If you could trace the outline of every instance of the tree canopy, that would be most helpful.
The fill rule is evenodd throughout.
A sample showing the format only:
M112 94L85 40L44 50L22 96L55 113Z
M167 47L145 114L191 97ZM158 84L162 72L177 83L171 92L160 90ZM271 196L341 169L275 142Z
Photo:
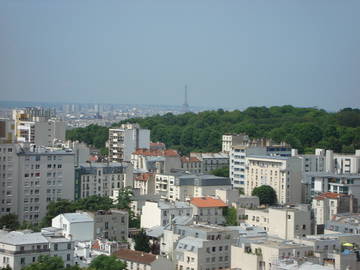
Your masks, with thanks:
M238 225L237 218L237 212L236 208L232 207L226 207L228 208L224 208L223 213L224 216L226 221L225 225L228 226L236 226Z
M246 133L253 138L265 137L270 138L278 142L283 141L298 149L300 153L312 151L318 147L333 149L338 152L351 153L356 149L360 148L360 109L346 108L335 113L315 108L296 108L289 105L284 106L262 107L250 107L243 111L236 110L232 111L219 110L215 111L204 111L196 114L190 112L178 115L168 113L162 116L158 115L144 118L137 118L129 119L113 125L117 126L125 122L138 123L143 127L151 130L151 140L164 142L168 148L178 149L184 155L191 151L216 152L221 150L221 136L225 133ZM67 139L82 141L99 148L103 148L108 137L108 128L91 125L84 128L78 128L67 131Z
M0 229L3 229L4 227L9 230L15 230L19 228L20 224L16 215L11 213L4 215L0 217Z
M65 267L62 258L58 256L57 256L42 255L38 257L38 261L27 266L21 269L26 270L79 270L81 269L77 266L69 266Z
M260 204L271 205L275 204L277 201L277 196L275 190L270 186L266 185L262 185L253 189L252 194L252 196L256 196L259 197Z
M135 236L135 250L140 251L146 252L150 252L151 248L150 247L149 238L146 234L144 230L145 229L141 229L139 233Z
M114 256L99 255L94 259L92 261L89 266L89 270L122 270L126 269L126 263L123 262L119 260Z

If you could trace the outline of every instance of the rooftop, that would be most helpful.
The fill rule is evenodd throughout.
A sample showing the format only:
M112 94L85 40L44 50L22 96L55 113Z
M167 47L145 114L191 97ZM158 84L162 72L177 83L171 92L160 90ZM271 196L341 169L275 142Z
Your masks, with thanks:
M154 175L153 173L142 173L138 175L135 177L135 180L142 181L148 181L150 177Z
M221 199L217 199L210 197L193 197L190 202L192 204L199 208L219 207L227 207L228 205L224 203Z
M147 149L139 148L141 149L137 149L134 153L133 151L133 155L153 156L162 156L175 157L179 156L178 152L176 150L170 149L165 150L151 149Z
M90 222L94 222L94 221L88 214L84 213L63 213L65 214L60 214L66 219L70 222L73 223Z
M331 192L325 192L327 193L323 193L319 195L314 198L316 200L322 200L326 198L332 199L336 199L342 197L347 196L349 195L335 193Z
M40 243L48 243L48 241L46 237L44 237L42 233L38 232L34 233L31 231L13 231L1 236L0 237L0 243L2 243L12 245L23 245Z
M120 259L127 261L136 262L141 264L145 264L149 265L150 264L156 260L157 256L152 254L128 249L121 249L117 251L116 251L113 255Z

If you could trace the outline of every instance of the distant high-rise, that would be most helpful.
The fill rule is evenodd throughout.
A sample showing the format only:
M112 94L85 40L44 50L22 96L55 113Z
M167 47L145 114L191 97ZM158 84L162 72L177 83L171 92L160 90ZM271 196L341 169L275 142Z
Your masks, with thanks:
M189 108L188 102L187 89L187 85L185 85L185 94L184 99L183 110L184 112L188 112L190 111Z

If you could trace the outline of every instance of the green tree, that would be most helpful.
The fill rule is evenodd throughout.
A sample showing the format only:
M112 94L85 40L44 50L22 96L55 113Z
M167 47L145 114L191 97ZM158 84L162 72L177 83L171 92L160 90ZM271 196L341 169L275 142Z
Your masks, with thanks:
M226 221L225 225L228 226L236 226L238 225L237 218L237 212L236 208L232 207L226 207L228 208L224 208L223 213L224 216Z
M11 213L4 215L0 217L0 229L3 229L4 227L9 230L17 230L20 226L20 222L19 224L18 219L16 215Z
M93 196L86 197L74 202L74 208L77 210L98 211L96 210L108 210L113 207L113 200L110 198L106 196L102 196L92 195Z
M275 190L270 186L266 185L262 185L253 189L252 194L252 196L256 196L259 197L260 204L271 205L275 204L277 202L277 198Z
M229 177L229 167L222 167L224 168L219 168L214 170L210 172L210 174L221 177Z
M116 207L120 209L130 209L130 208L131 197L133 196L133 192L131 187L124 187L126 188L122 188L119 192L118 198L117 202Z
M135 236L135 250L140 251L146 252L150 252L151 248L150 247L149 238L146 234L144 230L145 229L141 229L139 233Z
M113 256L100 255L95 258L92 261L89 266L89 269L92 270L125 270L126 268L126 263L119 260L114 256Z
M23 268L21 269L24 270L61 270L65 269L64 264L64 263L61 257L57 256L54 256L42 255L38 257L38 261Z
M5 267L0 268L2 270L12 270L10 266L8 265Z
M56 216L63 213L70 213L75 211L74 203L68 200L61 200L57 201L52 201L48 204L47 209L47 213L45 217L43 218L42 223L43 227L50 226L51 226L51 220Z

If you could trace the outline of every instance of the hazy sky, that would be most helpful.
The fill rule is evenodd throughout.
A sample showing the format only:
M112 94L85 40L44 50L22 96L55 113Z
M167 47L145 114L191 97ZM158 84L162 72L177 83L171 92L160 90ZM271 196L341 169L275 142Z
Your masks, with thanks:
M189 85L189 104L197 106L201 105L227 108L266 105L318 106L330 110L346 107L360 107L360 0L248 0L229 0L127 1L53 0L0 0L0 100L87 102L144 104L183 104L184 84Z

